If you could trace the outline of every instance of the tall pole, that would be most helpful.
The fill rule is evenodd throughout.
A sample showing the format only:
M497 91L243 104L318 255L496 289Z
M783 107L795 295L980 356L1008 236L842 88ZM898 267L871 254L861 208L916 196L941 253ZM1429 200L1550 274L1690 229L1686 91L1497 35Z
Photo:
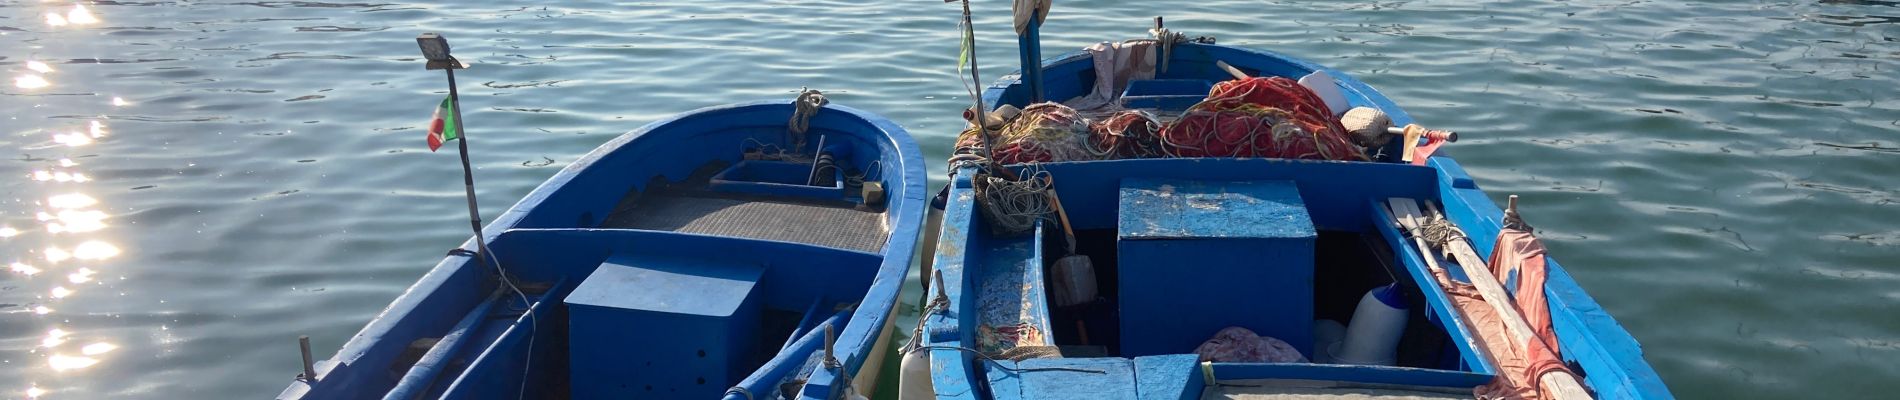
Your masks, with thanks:
M987 123L989 112L984 105L982 91L984 85L979 73L974 31L969 0L962 0L962 19L964 27L965 42L961 45L968 47L969 52L970 74L972 81L972 85L975 89L973 95L975 106L973 122L977 127L984 146L984 158L989 160L991 171L1012 180L1016 179L1014 172L1002 167L994 158L994 141Z
M989 111L985 108L982 97L982 89L984 84L981 80L978 67L974 31L969 0L962 0L962 20L965 28L963 45L969 49L969 60L971 68L971 74L972 84L976 89L973 97L975 102L976 110L976 121L985 141L986 151L993 150L986 147L990 146L986 122Z
M477 246L476 258L478 263L491 256L486 244L482 229L468 149L468 139L464 127L466 123L462 116L462 109L459 105L459 96L454 75L455 68L445 69L449 86L451 107L454 119L462 168L464 173L465 193L471 226ZM493 260L497 265L499 260Z

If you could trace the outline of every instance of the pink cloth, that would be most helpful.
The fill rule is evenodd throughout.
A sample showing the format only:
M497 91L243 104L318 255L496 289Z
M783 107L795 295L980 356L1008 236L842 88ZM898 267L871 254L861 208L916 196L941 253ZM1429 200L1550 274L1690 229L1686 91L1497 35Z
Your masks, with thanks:
M1478 333L1477 341L1492 357L1500 369L1497 379L1474 390L1479 398L1520 399L1534 399L1549 398L1540 390L1538 378L1548 372L1568 373L1559 354L1544 290L1547 268L1544 262L1546 251L1539 241L1528 232L1504 228L1490 258L1488 271L1504 282L1514 270L1518 275L1518 285L1513 288L1516 308L1532 328L1535 338L1524 346L1517 346L1500 318L1472 285L1451 279L1442 269L1433 271L1436 279L1451 297L1455 306Z
M1308 360L1289 344L1277 338L1260 336L1246 328L1238 327L1228 327L1220 331L1212 338L1200 345L1195 351L1201 361L1251 363L1304 363Z

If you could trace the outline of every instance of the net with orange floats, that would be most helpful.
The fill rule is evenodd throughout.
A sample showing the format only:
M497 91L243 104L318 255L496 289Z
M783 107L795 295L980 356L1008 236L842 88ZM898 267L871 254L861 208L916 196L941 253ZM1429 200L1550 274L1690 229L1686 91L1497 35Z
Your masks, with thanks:
M1160 144L1167 155L1175 157L1250 157L1368 161L1365 150L1352 142L1348 133L1333 117L1332 112L1321 99L1296 81L1282 77L1256 78L1223 81L1214 86L1207 99L1189 108L1180 118L1159 131Z

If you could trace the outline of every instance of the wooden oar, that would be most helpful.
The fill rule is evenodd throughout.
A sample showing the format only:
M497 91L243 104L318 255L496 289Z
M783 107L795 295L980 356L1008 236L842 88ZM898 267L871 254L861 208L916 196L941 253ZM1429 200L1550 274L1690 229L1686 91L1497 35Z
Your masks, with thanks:
M1223 61L1216 60L1216 66L1238 79L1243 80L1253 78L1235 67Z
M1484 300L1497 313L1520 350L1528 349L1528 341L1537 340L1527 321L1510 302L1511 298L1498 281L1485 266L1485 262L1468 243L1462 240L1453 240L1446 247L1466 273L1468 278ZM1557 371L1545 373L1537 378L1541 387L1553 393L1556 399L1571 400L1592 398L1573 374ZM1424 241L1418 238L1423 214L1414 200L1407 198L1388 199L1391 211L1404 227L1412 233L1418 243ZM1436 258L1429 251L1429 247L1421 247L1427 259Z
M1049 186L1047 193L1047 201L1057 214L1068 245L1067 255L1057 260L1051 268L1052 277L1057 284L1055 303L1059 306L1069 306L1087 303L1093 301L1097 294L1097 290L1092 260L1087 256L1078 254L1079 249L1072 227L1053 186L1053 179L1044 177Z

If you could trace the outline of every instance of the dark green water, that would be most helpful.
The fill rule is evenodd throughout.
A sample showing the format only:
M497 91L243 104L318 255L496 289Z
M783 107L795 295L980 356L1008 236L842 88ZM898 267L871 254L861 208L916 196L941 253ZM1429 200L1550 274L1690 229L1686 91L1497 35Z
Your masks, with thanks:
M920 137L931 160L943 160L967 99L954 73L956 6L923 0L858 3L832 1L479 3L82 1L94 21L75 14L73 1L0 1L0 211L0 262L15 265L0 276L0 396L54 398L253 398L273 395L298 372L295 336L308 334L326 357L466 235L455 155L426 151L422 129L444 89L440 74L423 72L412 37L425 30L445 33L473 68L460 75L485 214L495 215L561 167L613 136L668 114L719 103L792 97L801 85L826 90L833 101L886 114ZM1645 345L1648 357L1676 393L1688 398L1892 398L1900 386L1900 199L1894 177L1900 166L1900 3L1879 0L1802 2L1526 1L1263 2L1216 0L1195 2L1060 1L1044 29L1047 52L1143 35L1152 15L1167 15L1171 28L1236 44L1290 53L1349 72L1385 91L1423 122L1465 134L1451 150L1493 195L1520 194L1529 217L1574 276ZM980 57L991 77L1016 67L1005 1L977 1Z

